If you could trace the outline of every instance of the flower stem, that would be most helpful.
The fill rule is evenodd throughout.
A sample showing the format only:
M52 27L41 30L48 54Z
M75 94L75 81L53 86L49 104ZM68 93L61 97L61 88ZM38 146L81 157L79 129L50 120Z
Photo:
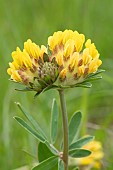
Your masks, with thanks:
M63 143L63 156L64 166L65 170L68 170L68 120L66 107L66 103L64 95L64 92L61 88L59 91L60 99L62 114L63 128L63 138L64 136Z

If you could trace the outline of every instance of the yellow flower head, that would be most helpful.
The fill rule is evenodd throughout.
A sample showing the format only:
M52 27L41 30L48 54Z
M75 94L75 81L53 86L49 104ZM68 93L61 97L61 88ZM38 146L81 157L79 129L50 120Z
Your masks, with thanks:
M78 162L79 165L87 166L90 165L92 167L96 167L94 168L100 169L101 167L101 161L104 155L103 151L102 150L102 146L101 142L95 140L93 141L92 141L83 147L85 149L87 149L93 152L92 153L90 156L79 159Z
M12 55L13 61L9 63L9 67L7 71L13 81L22 83L23 84L27 86L27 89L33 90L39 92L43 91L45 88L49 86L57 88L64 88L77 86L77 85L85 82L89 80L89 77L93 76L97 74L98 68L102 63L102 62L99 58L99 54L94 44L95 43L91 43L91 40L87 40L85 44L85 48L82 50L85 40L85 36L82 34L80 34L76 31L69 30L65 30L64 32L60 31L56 32L51 36L48 39L48 48L46 48L43 44L40 49L40 47L34 43L29 39L24 43L24 48L22 51L17 47L16 51L12 52Z
M83 82L84 80L89 74L94 73L98 70L98 68L102 63L102 62L99 58L99 54L93 42L92 44L90 39L87 40L85 44L85 48L82 50L83 45L85 41L85 37L83 34L79 34L77 31L67 30L63 31L65 32L59 31L54 33L52 37L51 35L48 39L48 42L49 48L51 51L51 61L54 57L59 67L59 77L58 84L67 85L74 85L78 83Z
M27 85L29 88L34 90L38 92L39 91L41 90L42 86L45 87L47 86L47 83L52 83L55 81L51 74L52 71L52 74L56 73L56 68L53 67L55 67L54 64L47 64L44 60L45 55L47 55L47 51L46 47L42 45L41 48L34 43L29 39L28 41L24 43L24 48L22 52L18 47L17 47L16 51L12 52L13 63L9 63L10 69L9 67L7 71L10 76L11 74L11 78L13 81L20 82L23 84ZM43 81L46 79L47 80L45 85ZM54 68L54 72L53 70Z

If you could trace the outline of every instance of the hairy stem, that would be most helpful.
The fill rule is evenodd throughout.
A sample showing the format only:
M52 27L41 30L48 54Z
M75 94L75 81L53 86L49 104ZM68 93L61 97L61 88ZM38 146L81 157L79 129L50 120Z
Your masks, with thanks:
M60 99L62 114L63 128L63 138L64 136L63 143L63 156L64 166L65 170L68 170L68 120L66 107L66 103L64 95L64 92L61 88L59 91Z

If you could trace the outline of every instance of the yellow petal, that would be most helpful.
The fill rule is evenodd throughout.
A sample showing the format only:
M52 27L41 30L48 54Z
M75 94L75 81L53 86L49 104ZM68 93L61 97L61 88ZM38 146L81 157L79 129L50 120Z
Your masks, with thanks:
M24 49L22 54L23 64L27 67L25 68L29 67L27 68L32 68L32 61L30 57L26 51Z
M71 70L75 68L78 64L79 60L80 56L79 58L79 53L78 52L74 52L70 59L69 66Z
M78 67L78 75L81 76L85 73L84 72L85 69L83 64L82 66Z
M12 52L12 57L15 63L16 63L20 66L24 65L23 64L23 62L21 56L22 51L17 47L16 51Z
M10 76L12 73L11 69L12 70L13 69L9 68L8 67L7 72Z
M62 66L63 64L63 55L61 51L60 50L56 57L56 60L59 66Z
M28 38L27 42L24 43L24 48L28 54L32 57L36 59L38 59L40 54L40 50L39 46L38 46L29 39Z
M40 56L43 60L43 54L46 53L47 55L47 48L43 45L41 45Z
M59 76L62 81L66 78L66 74L68 70L66 67L65 69L64 69L61 71Z
M64 46L66 42L70 39L72 39L73 35L73 31L71 30L65 30L63 33L63 38L62 42Z
M89 53L89 49L87 48L83 50L82 58L83 60L84 65L85 65L91 62L92 58Z
M55 32L52 37L51 35L48 39L48 45L49 45L51 50L55 50L54 49L56 46L61 44L62 40L62 31L57 31L59 32Z
M90 39L88 39L85 44L86 48L89 48L89 53L93 59L94 58L99 57L99 54L93 42L92 44Z
M75 42L76 51L79 52L80 52L83 46L83 44L85 40L85 36L82 34L80 34L76 31L75 30L73 38Z
M18 71L12 71L11 79L12 79L18 82L21 82L21 78L17 72Z
M93 163L95 161L93 159L88 156L89 157L83 158L81 158L80 163L82 165L89 165Z
M75 44L74 45L74 40L69 39L66 43L64 47L64 55L66 59L74 52Z
M89 71L87 72L92 73L93 73L97 71L98 67L102 64L102 61L100 59L96 58L92 60L89 65Z

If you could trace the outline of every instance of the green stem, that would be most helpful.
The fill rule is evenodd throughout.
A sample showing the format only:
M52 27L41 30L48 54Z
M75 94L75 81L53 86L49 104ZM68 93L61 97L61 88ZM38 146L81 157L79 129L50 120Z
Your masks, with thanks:
M64 92L61 88L59 91L60 99L62 114L63 128L63 138L64 136L63 143L63 156L64 166L65 170L68 170L68 120L66 107L66 103L64 95Z

